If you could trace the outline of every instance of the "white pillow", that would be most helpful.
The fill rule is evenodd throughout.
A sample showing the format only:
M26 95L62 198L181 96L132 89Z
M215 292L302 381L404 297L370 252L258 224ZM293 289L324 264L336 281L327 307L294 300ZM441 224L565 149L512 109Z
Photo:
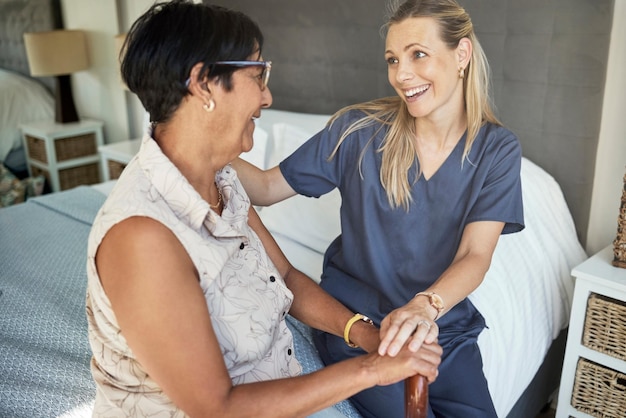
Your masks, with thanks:
M314 280L319 283L321 279L323 260L324 255L291 239L286 237L279 233L272 233L273 237L289 261L299 270Z
M261 117L256 120L257 126L265 130L269 135L267 144L266 163L268 168L275 166L298 147L287 147L281 144L285 139L289 140L288 136L283 134L283 128L276 126L285 124L290 126L298 131L298 137L302 142L312 136L324 127L331 116L327 115L310 114L279 110L269 109L262 110ZM275 150L276 146L279 149Z
M296 150L305 142L317 132L310 132L289 124L281 123L277 123L273 125L273 135L272 144L268 152L267 161L268 167L274 167L290 155Z
M323 254L332 240L341 233L339 214L341 203L341 197L338 189L334 190L318 199L298 195L268 207L264 207L259 213L265 225L272 234L277 233L285 236L319 253Z
M260 212L261 218L268 229L273 233L279 233L319 253L324 253L331 241L339 235L341 230L340 225L339 212L341 204L340 192L336 189L331 192L318 198L310 198L299 195L265 208ZM275 123L274 128L274 141L268 160L268 168L276 165L312 136L324 127L327 119L318 115L314 115L302 125L295 126L290 123ZM312 115L300 115L300 122Z
M297 127L303 131L311 134L311 136L323 128L328 120L330 119L331 115L317 114L303 113L272 109L265 109L261 111L261 117L256 120L257 126L262 127L265 131L271 132L274 125L280 123L285 123Z

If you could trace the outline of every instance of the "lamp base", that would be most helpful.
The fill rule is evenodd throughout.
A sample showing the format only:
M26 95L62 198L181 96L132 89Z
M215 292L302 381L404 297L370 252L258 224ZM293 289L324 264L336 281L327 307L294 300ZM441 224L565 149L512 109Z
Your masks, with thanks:
M79 119L74 103L71 85L70 75L61 75L56 76L55 121L58 123L70 123L79 121Z

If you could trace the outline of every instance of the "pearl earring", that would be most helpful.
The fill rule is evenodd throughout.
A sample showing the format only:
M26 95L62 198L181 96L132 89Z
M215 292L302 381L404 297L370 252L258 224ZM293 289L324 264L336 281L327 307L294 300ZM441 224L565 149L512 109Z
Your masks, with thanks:
M210 99L208 104L204 104L203 107L203 108L205 111L210 113L211 112L215 109L215 102L211 99Z

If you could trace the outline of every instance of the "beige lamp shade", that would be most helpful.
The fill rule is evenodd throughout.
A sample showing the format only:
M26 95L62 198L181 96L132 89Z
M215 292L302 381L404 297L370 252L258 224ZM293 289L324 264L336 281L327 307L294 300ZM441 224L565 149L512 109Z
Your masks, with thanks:
M31 76L45 76L66 75L89 68L85 35L83 31L77 30L57 30L55 31L24 33L24 39Z

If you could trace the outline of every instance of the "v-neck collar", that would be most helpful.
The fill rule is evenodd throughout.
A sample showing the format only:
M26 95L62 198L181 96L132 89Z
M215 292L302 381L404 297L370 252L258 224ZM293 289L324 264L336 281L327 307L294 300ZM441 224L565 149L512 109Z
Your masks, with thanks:
M422 180L427 183L431 182L437 175L446 165L451 164L455 161L460 163L460 158L463 152L466 143L467 129L465 131L453 149L438 168L437 168L429 178L426 178L422 171L420 174L419 180ZM453 160L453 162L449 162Z

